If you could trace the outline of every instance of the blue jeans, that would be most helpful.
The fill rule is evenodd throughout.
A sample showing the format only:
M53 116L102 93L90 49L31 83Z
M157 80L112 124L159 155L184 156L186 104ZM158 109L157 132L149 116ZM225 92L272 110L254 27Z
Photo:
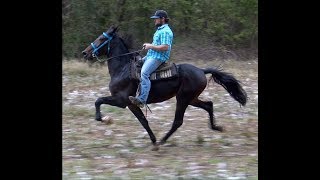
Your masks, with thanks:
M136 98L138 99L145 104L147 100L151 86L151 82L149 78L150 76L163 62L160 61L155 59L149 58L144 57L143 60L144 62L141 71L141 81L140 86L141 84L140 95Z

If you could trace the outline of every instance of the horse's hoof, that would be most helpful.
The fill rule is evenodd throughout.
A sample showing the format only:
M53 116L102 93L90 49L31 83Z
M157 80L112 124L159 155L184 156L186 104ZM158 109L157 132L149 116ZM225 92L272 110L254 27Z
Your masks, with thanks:
M221 126L216 125L212 126L212 129L215 130L222 132L224 131L224 128Z
M98 121L102 121L102 114L100 112L96 112L95 115L95 120Z
M165 141L161 141L157 144L160 145L164 145L166 142Z
M159 145L154 145L151 150L154 151L158 151L159 149Z
M113 120L110 116L106 116L102 118L102 121L106 123L104 124L110 125L108 124L113 124Z

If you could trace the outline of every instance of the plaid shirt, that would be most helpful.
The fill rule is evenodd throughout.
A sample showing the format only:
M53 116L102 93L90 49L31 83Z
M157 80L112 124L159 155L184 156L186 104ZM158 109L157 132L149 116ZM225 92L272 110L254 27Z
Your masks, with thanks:
M146 56L148 57L146 58L151 58L156 59L162 62L163 62L167 61L170 57L171 48L173 39L173 33L168 25L169 24L163 24L162 26L158 27L157 31L154 33L152 45L160 45L165 44L169 45L169 49L166 51L158 51L150 49L148 51Z

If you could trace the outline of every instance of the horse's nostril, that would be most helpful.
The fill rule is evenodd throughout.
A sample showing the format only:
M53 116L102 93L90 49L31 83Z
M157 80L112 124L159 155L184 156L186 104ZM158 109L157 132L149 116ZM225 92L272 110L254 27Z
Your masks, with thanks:
M82 51L83 56L84 55L86 55L88 54L84 51Z

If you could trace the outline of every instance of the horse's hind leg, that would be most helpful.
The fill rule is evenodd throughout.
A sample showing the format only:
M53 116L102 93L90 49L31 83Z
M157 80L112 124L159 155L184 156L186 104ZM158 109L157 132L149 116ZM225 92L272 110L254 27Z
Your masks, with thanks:
M191 101L190 105L201 108L207 111L209 115L209 124L210 122L209 126L212 130L223 131L223 128L220 126L216 125L215 120L215 118L213 112L213 105L212 101L202 101L198 99L193 99L195 100Z
M137 106L130 104L132 105L128 105L128 107L134 115L135 115L142 125L146 130L148 133L153 144L156 145L156 138L153 133L148 123L148 122L140 108L137 107Z

